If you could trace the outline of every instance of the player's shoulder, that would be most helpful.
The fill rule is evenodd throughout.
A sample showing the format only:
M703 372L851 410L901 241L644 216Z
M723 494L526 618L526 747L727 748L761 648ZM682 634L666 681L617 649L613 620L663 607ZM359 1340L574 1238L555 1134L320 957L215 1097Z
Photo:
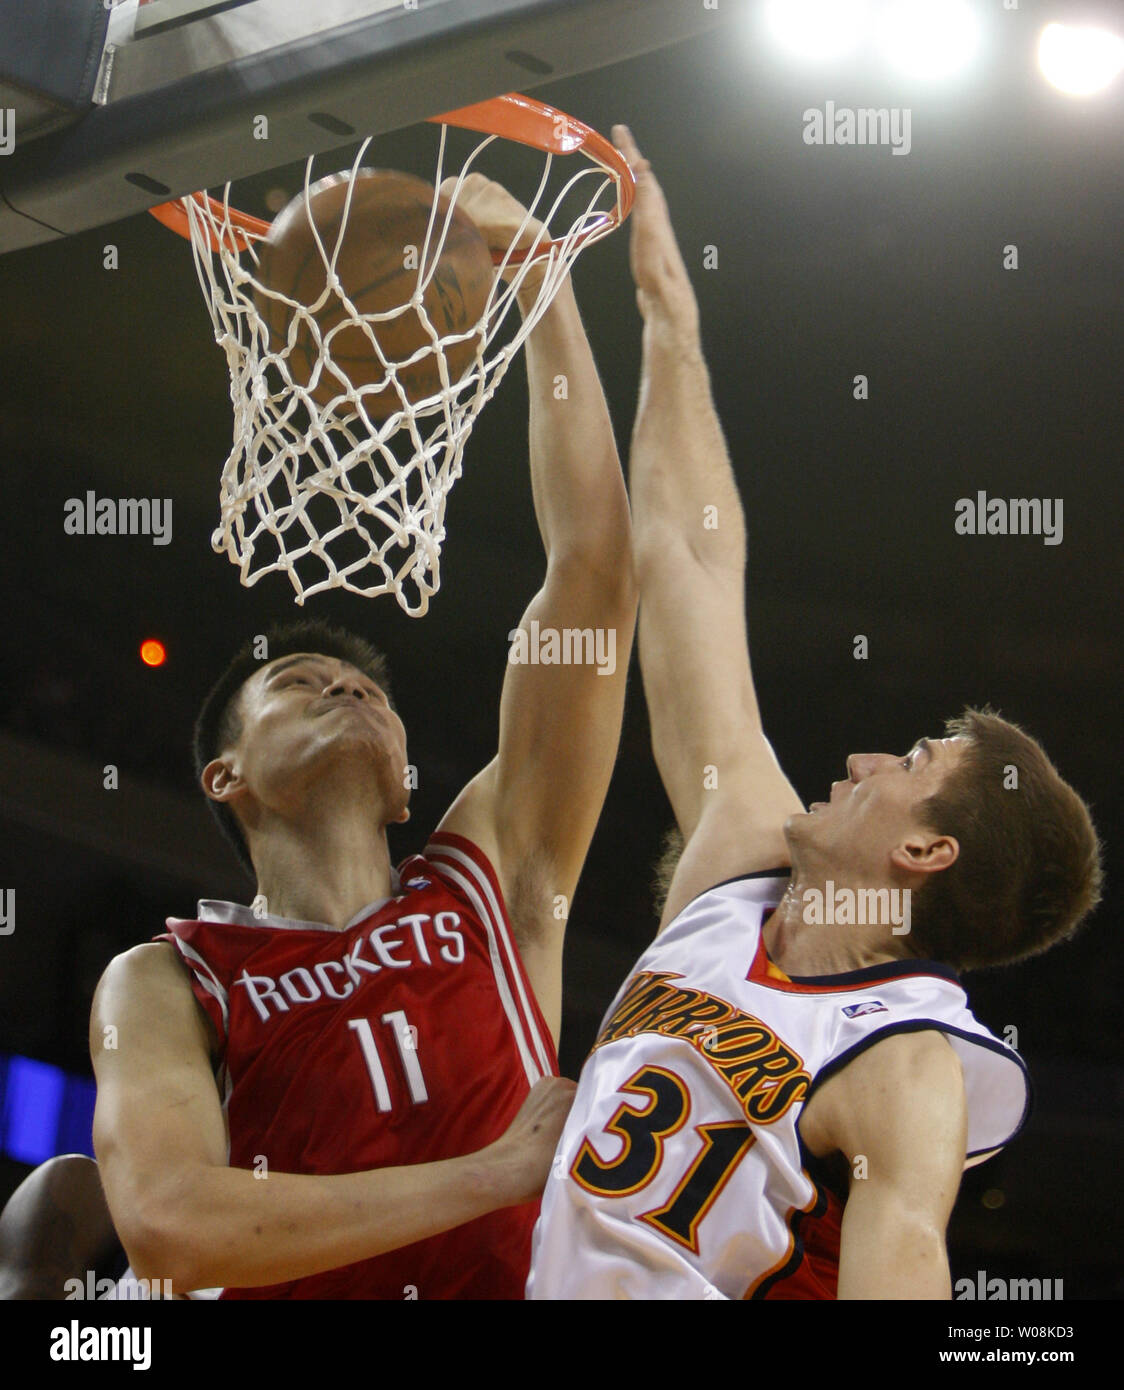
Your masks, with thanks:
M717 926L737 919L739 929L747 912L760 920L781 902L791 882L789 867L756 869L726 877L699 875L693 884L674 884L661 916L660 938L666 938L684 931L696 932L704 922L711 921ZM693 889L688 897L683 888Z
M99 981L94 999L94 1017L102 1009L118 1010L122 1005L139 1006L150 1000L165 998L174 992L190 991L190 983L173 945L165 940L140 943L113 957L106 966Z
M757 905L762 904L775 905L791 883L791 870L785 866L749 870L709 882L684 906L689 907L712 895Z
M888 1093L891 1098L910 1095L919 1087L930 1093L954 1096L963 1093L963 1076L961 1063L956 1052L942 1032L931 1027L898 1032L877 1039L840 1071L839 1077L854 1095L860 1092Z
M402 886L408 888L436 880L444 888L472 901L503 901L503 886L493 851L483 845L480 837L448 830L443 821L441 826L428 837L423 852L403 860L397 870Z
M807 1118L801 1122L802 1135L816 1151L867 1152L879 1142L904 1133L936 1135L958 1131L968 1109L962 1063L946 1037L937 1030L926 1028L897 1032L876 1039L827 1080L809 1101Z
M102 973L102 982L118 983L167 977L172 969L181 974L174 945L167 941L146 941L130 948L112 957Z
M94 994L89 1020L91 1052L97 1069L102 1060L127 1055L134 1057L146 1055L148 1049L105 1050L105 1029L128 1029L145 1036L150 1045L161 1037L180 1038L189 1037L200 1024L196 1016L202 1012L195 1003L190 981L172 944L156 941L139 944L113 957L105 968ZM207 1027L206 1046L214 1050L214 1032Z
M790 873L788 848L784 841L783 824L771 820L752 826L739 815L722 813L710 806L686 842L674 870L666 863L661 866L661 875L670 882L661 917L661 930L705 894L725 885L763 878L786 878Z
M437 865L424 852L409 855L398 862L395 868L400 889L406 891L415 891L432 886L435 881L442 883L443 879Z

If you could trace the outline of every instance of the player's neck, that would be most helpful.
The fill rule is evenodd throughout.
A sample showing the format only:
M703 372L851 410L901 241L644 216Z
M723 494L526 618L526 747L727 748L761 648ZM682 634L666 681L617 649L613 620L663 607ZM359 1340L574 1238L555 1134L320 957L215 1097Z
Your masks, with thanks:
M838 975L907 957L899 935L894 934L892 917L885 921L863 922L863 905L846 885L830 879L819 881L794 877L783 899L763 927L764 944L771 960L791 977ZM892 908L892 899L884 905Z
M363 807L356 815L308 824L276 820L253 837L252 850L258 881L258 895L265 900L264 910L268 915L328 924L340 930L365 907L392 895L392 872L385 830L373 825L369 807Z

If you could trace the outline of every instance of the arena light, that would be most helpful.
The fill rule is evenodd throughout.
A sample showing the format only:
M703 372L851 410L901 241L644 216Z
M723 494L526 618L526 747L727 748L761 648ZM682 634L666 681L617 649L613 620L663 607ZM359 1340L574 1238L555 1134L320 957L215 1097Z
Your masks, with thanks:
M945 77L966 66L976 54L981 36L980 23L975 9L964 0L897 0L879 18L879 45L885 57L898 69L910 76L922 79Z
M868 29L869 0L766 0L764 16L775 42L797 58L813 61L829 60L843 56L854 50Z
M1104 90L1124 68L1124 39L1108 31L1093 27L1076 27L1053 23L1046 26L1040 37L1038 52L1039 66L1045 77L1055 88L1069 95L1090 95Z
M36 1165L58 1154L77 1152L93 1157L92 1124L97 1089L93 1079L67 1073L51 1064L18 1055L0 1054L0 1152L21 1163Z
M55 1142L65 1091L64 1075L50 1064L19 1056L12 1056L7 1061L4 1078L2 1143L4 1151L19 1162L35 1165L56 1154Z
M156 667L163 665L166 659L166 650L163 644L157 639L147 639L140 645L140 657L145 666Z

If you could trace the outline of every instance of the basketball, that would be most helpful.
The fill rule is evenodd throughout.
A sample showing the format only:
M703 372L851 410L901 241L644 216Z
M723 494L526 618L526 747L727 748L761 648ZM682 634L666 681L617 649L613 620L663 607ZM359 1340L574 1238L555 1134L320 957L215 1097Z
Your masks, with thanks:
M391 170L358 170L341 242L340 236L351 179L347 173L328 176L297 195L277 216L259 250L258 278L266 289L312 309L323 297L329 280L326 264L339 242L336 270L342 292L362 315L402 311L369 326L389 364L400 364L425 347L424 356L396 374L409 403L417 403L441 390L439 356L418 305L411 303L421 280L430 277L420 304L439 338L468 332L482 317L494 279L493 257L481 232L461 209L454 209L441 254L434 260L449 200L440 196L423 272L422 254L436 193L434 186L419 177ZM378 387L387 373L366 331L354 322L339 293L330 293L313 312L322 340L331 334L321 371L309 394L324 407L349 387ZM310 387L321 352L311 323L301 315L288 356L289 373L295 385ZM285 350L296 311L255 286L254 301L269 333L271 352ZM457 382L475 358L481 335L477 333L444 349L450 384ZM389 383L363 394L364 407L372 418L384 420L402 404L397 390ZM309 216L310 211L323 248L321 253Z

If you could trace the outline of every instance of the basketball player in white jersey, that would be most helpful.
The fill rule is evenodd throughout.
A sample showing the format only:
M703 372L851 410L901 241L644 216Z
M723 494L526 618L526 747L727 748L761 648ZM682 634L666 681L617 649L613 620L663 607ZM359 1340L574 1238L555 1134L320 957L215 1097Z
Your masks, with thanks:
M1099 896L1099 847L1087 810L1030 737L992 714L969 711L939 738L920 740L905 756L855 753L827 799L804 810L764 736L750 672L744 609L745 533L742 512L701 353L697 308L658 184L625 128L613 133L640 176L632 227L632 267L645 328L643 378L631 460L634 545L641 591L640 654L655 754L684 842L654 944L644 953L608 1011L563 1131L535 1234L529 1298L949 1298L951 1285L944 1235L964 1168L1001 1148L1021 1128L1029 1102L1020 1057L973 1018L955 971L1022 959L1070 934Z

